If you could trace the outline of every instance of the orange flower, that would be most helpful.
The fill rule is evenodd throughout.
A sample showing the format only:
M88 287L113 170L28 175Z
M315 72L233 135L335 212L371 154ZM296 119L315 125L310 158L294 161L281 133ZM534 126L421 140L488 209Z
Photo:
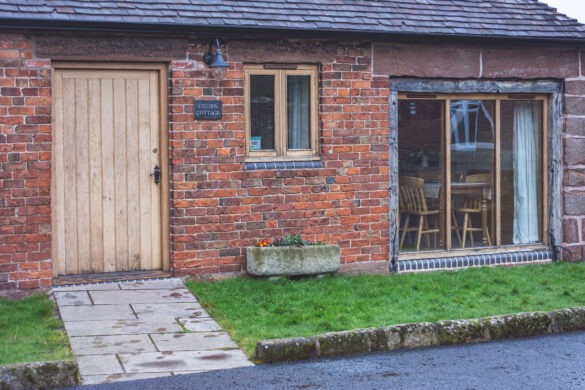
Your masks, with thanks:
M249 243L257 247L263 247L270 246L270 243L265 239L259 240L261 239L258 239L254 241L250 240Z

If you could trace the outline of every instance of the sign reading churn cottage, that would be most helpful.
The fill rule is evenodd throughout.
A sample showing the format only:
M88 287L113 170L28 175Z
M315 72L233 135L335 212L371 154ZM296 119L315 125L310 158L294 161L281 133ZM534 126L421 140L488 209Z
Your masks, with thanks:
M212 101L204 100L194 100L194 119L222 119L222 101L216 100Z

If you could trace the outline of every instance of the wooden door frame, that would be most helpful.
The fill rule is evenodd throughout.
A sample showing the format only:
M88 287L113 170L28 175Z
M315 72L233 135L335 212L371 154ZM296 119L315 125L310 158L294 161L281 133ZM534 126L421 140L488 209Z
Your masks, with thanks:
M159 164L161 172L160 191L160 204L161 258L162 270L170 272L170 231L169 160L168 151L169 147L168 118L168 91L167 82L168 78L167 71L168 65L164 63L136 62L99 62L93 61L89 62L75 61L52 61L51 77L52 91L55 90L55 70L81 69L94 70L98 69L109 70L150 70L159 72L159 148L160 152L159 159ZM55 142L52 142L51 190L53 188L55 177ZM52 117L52 133L54 128L55 106L52 101L51 105ZM51 195L51 220L54 220L55 207ZM52 230L52 252L56 246L54 233ZM52 255L52 262L53 276L56 277L55 271L56 269L53 263L55 256Z

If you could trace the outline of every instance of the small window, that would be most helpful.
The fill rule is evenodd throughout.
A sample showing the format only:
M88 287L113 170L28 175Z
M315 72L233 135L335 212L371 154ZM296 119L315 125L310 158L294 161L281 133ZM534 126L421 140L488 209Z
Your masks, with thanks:
M309 160L318 158L318 136L317 132L318 116L317 77L317 65L248 65L244 67L245 75L246 155L246 161L263 160Z

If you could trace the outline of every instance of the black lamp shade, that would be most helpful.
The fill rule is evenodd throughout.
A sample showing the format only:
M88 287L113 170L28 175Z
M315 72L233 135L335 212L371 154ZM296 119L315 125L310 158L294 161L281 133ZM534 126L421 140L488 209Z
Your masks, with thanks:
M229 66L223 59L220 48L219 40L217 38L216 41L216 46L217 44L216 54L211 53L211 41L210 44L210 51L204 54L203 60L206 63L211 67L229 67Z

